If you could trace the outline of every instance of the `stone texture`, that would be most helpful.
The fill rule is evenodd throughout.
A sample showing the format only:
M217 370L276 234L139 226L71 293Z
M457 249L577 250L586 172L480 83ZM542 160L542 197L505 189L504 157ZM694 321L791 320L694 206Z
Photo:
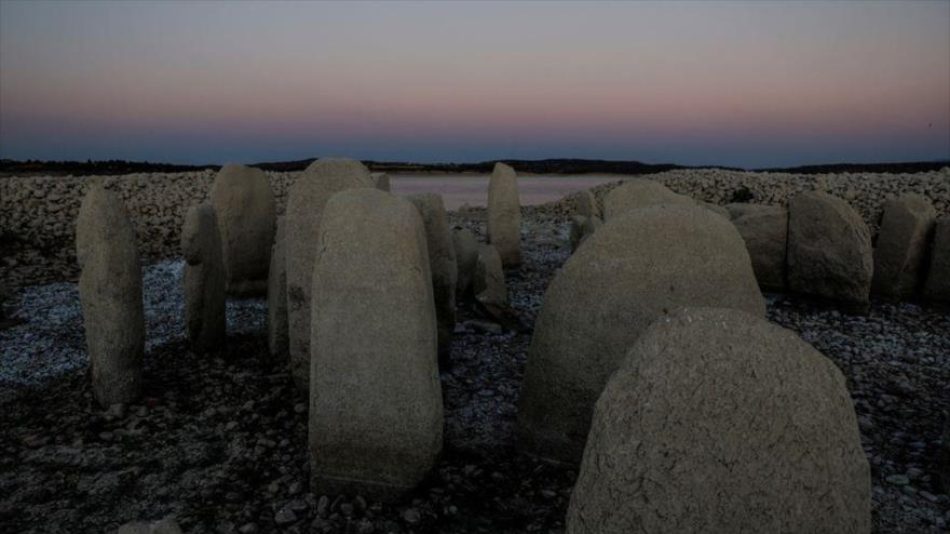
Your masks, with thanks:
M874 267L871 290L876 294L893 299L905 299L915 296L924 280L927 251L934 227L936 212L932 204L926 197L916 194L908 194L886 201L884 208L882 221L873 252Z
M319 235L319 251L313 269L312 352L309 437L311 468L311 491L316 495L345 493L373 499L391 499L414 487L432 467L442 447L443 408L438 374L436 318L423 221L411 203L376 189L358 189L338 193L327 202Z
M310 319L311 301L310 292L317 241L324 205L335 193L352 188L373 188L374 184L367 168L359 162L345 159L320 159L309 166L298 178L288 193L285 234L287 261L287 307L291 371L296 385L301 391L306 392L310 366Z
M176 521L171 518L165 518L161 520L153 522L139 521L127 523L119 527L117 534L182 534L182 530Z
M488 199L488 240L497 250L505 267L521 265L521 211L519 197L517 176L514 170L510 166L499 162L495 166L490 179Z
M786 258L788 223L788 211L782 207L753 204L731 204L726 207L733 223L745 242L758 283L763 289L775 291L784 291L786 287Z
M202 204L191 207L187 213L181 234L181 249L186 262L183 280L185 303L185 317L187 337L194 352L203 353L219 348L224 342L226 337L226 271L222 256L222 245L215 212L210 204Z
M950 217L942 217L936 222L929 266L923 293L923 297L928 301L950 303Z
M286 257L285 220L282 216L277 223L277 228L271 254L271 262L268 274L268 290L267 294L268 316L267 320L268 328L268 346L271 356L285 356L288 352L288 334Z
M458 278L458 268L454 245L447 220L447 216L441 196L434 193L423 193L406 197L418 210L422 218L425 229L430 270L431 274L438 326L438 348L440 365L445 368L449 362L456 319L456 289Z
M619 534L655 532L785 532L869 533L871 526L870 474L845 378L834 364L792 332L738 310L687 307L657 321L639 338L599 398L587 446L567 515L568 534Z
M79 290L94 396L101 406L106 407L120 403L131 403L140 397L145 334L142 292L142 277L134 230L121 199L101 185L93 185L83 200L76 223L76 250L80 269Z
M696 206L662 205L629 211L608 221L571 256L549 285L537 320L529 352L519 412L518 432L523 445L534 454L550 459L571 462L580 460L595 401L630 346L653 321L681 306L712 305L740 309L762 317L766 306L757 285L746 248L735 227L724 218Z
M478 258L479 242L473 232L466 228L454 228L452 234L453 242L457 263L457 284L456 295L458 302L473 297L472 287Z
M233 164L222 166L215 178L211 190L211 198L220 231L224 262L227 274L227 290L231 293L241 295L261 295L265 290L276 217L275 199L266 175L259 169Z
M586 189L572 193L567 196L567 200L573 207L573 215L585 217L601 217L601 211L597 202L596 198L591 191Z
M662 204L676 204L695 205L694 201L689 197L675 193L663 185L652 180L635 178L626 180L619 186L606 195L604 199L604 220L606 221L627 211Z
M476 299L483 304L506 305L508 301L507 290L502 261L496 248L492 245L483 244L479 246L473 285L473 289Z
M702 201L696 202L699 206L709 210L727 219L731 219L731 215L727 208L719 205L708 202Z
M575 252L582 242L591 235L602 225L602 221L597 217L587 217L576 215L571 218L571 225L569 231L569 240L572 253Z
M388 174L384 173L373 173L371 174L375 187L378 189L387 192L391 192L391 187L390 178Z
M788 286L790 290L838 303L857 310L866 309L868 305L873 266L870 231L865 223L846 201L823 192L806 192L792 199L789 204L788 246L787 251Z

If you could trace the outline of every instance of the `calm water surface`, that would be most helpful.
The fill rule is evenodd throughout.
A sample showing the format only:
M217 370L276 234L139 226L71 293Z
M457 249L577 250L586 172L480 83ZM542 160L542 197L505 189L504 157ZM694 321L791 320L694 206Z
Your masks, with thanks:
M455 210L465 204L472 206L487 206L489 174L390 174L392 193L399 195L432 192L442 194L446 209ZM572 192L593 187L600 184L624 179L621 175L590 174L588 175L518 175L520 201L522 205L536 205L556 200Z

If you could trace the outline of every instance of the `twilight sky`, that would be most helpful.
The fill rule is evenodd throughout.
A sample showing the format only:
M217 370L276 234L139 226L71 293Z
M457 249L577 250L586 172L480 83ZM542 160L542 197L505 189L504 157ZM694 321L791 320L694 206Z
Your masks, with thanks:
M645 2L337 3L0 1L0 157L52 159L129 159L187 163L260 162L333 155L380 160L459 162L508 158L576 157L756 167L817 163L950 159L950 2Z

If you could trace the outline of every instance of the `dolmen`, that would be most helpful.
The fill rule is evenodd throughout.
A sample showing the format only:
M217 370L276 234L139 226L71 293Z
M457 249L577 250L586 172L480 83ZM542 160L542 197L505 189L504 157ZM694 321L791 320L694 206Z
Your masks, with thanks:
M220 231L223 255L227 278L227 292L237 295L262 295L266 292L267 276L275 227L276 213L275 199L267 177L262 170L241 165L230 164L222 167L215 177L210 195Z
M286 225L284 238L286 242L287 300L289 355L292 376L299 391L306 393L310 366L310 330L311 294L310 290L313 274L313 264L317 249L317 241L324 207L329 198L338 192L353 188L375 188L369 170L361 163L353 160L328 158L315 161L299 176L289 191L285 217Z
M224 343L226 336L226 271L222 256L222 246L215 211L210 204L200 204L190 208L186 214L181 234L181 248L185 260L184 277L185 317L187 337L194 352L205 353L220 347Z
M479 243L473 232L466 228L454 228L452 234L453 243L457 264L457 275L456 298L458 302L463 302L473 296L472 288L478 257Z
M522 446L538 457L574 464L580 460L597 397L631 345L653 321L683 306L717 306L740 309L760 318L765 315L765 303L757 285L747 250L735 227L723 217L694 205L662 204L618 214L606 221L566 262L547 289L529 350L518 420L518 433Z
M763 290L780 292L786 290L786 257L788 230L788 211L784 207L758 204L734 203L726 206L728 217L735 226L745 242L757 281Z
M434 193L422 193L406 197L418 210L422 218L426 235L426 241L435 302L438 327L438 347L440 365L444 366L448 365L456 319L456 289L458 278L458 267L454 244L447 220L447 216L441 196Z
M931 253L931 258L923 293L923 297L929 301L950 304L950 217L942 217L936 222ZM950 489L950 481L946 486Z
M80 208L76 225L76 244L78 264L80 268L79 291L94 396L102 407L136 401L141 392L145 334L141 269L134 230L125 207L117 195L100 184L95 184L87 191Z
M903 300L916 296L924 280L927 251L936 219L936 211L928 198L918 194L908 194L885 201L881 224L873 252L873 274L871 290L874 294L894 300Z
M513 168L499 161L494 167L489 184L487 214L488 212L488 240L497 250L505 267L514 267L521 264L521 216L517 176Z
M873 262L870 230L861 216L844 200L826 193L816 191L802 193L791 199L789 206L787 265L788 285L791 291L835 303L849 310L864 311L869 307L869 297L874 266Z
M633 344L596 403L591 429L567 515L568 534L612 534L710 532L868 533L871 529L871 486L869 465L861 445L856 417L844 376L833 363L793 333L756 316L736 309L684 308L659 318Z
M395 498L418 484L434 465L442 447L443 409L438 371L436 313L426 248L425 227L417 209L407 201L375 189L349 189L333 195L326 204L317 239L317 247L312 274L311 347L309 433L312 493L319 495L344 493L382 500Z
M280 217L277 222L277 228L272 248L268 279L267 299L268 311L267 323L268 327L268 348L270 355L275 357L284 356L288 353L288 324L286 291L287 283L286 258L285 221L284 217Z
M638 178L634 178L626 180L620 185L609 192L604 198L603 220L606 221L628 211L656 205L665 204L696 205L690 197L678 194L656 181Z

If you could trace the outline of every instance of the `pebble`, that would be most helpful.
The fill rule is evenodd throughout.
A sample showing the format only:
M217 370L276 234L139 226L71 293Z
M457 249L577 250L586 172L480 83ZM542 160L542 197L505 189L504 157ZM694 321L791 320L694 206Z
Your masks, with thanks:
M275 515L275 523L279 526L283 526L291 524L297 521L297 517L295 513L289 507L284 507L279 510Z

